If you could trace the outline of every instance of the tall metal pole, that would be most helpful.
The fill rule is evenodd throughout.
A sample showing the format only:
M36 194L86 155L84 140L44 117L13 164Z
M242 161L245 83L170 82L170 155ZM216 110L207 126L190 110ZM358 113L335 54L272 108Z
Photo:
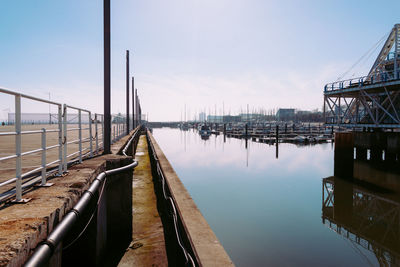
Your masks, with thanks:
M104 8L103 6L104 32L104 154L111 154L111 116L110 111L111 113L110 106L111 99L110 90L111 85L110 78L110 59L111 61L110 54L110 0L103 0Z
M128 135L130 130L129 129L129 119L130 121L129 114L129 78L129 50L127 50L126 53L126 134Z
M133 129L137 128L136 127L135 122L135 77L132 76L132 117Z

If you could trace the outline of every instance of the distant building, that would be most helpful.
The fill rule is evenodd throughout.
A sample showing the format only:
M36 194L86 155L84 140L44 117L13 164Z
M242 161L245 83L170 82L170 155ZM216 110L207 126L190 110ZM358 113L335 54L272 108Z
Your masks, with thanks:
M239 116L224 115L223 118L223 123L228 123L239 122L241 121L241 117Z
M199 120L200 122L204 122L206 119L206 114L204 112L200 112L199 115Z
M207 122L214 123L222 123L223 121L223 116L219 116L209 115L207 117Z
M286 121L293 120L294 118L295 113L295 109L280 108L277 112L276 115L276 119L279 121Z
M261 117L261 114L241 113L239 115L241 119L241 121L251 121L256 120Z

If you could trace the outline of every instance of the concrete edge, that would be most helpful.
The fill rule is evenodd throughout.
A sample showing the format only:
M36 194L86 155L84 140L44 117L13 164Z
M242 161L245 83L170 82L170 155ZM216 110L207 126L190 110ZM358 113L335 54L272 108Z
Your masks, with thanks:
M148 130L148 134L153 145L166 180L167 185L176 204L176 208L179 213L188 238L200 266L234 266L234 264L206 220L203 216L174 170L172 166L166 157L150 132Z

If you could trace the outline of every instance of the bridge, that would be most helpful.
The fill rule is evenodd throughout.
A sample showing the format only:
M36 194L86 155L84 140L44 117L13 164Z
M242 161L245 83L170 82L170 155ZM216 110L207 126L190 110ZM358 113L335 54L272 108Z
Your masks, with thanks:
M400 69L399 65L400 57L400 24L396 24L391 31L379 54L369 72L366 76L339 81L326 84L324 88L324 120L326 125L339 126L351 128L354 127L363 127L387 129L400 128L400 98L398 97L400 92Z

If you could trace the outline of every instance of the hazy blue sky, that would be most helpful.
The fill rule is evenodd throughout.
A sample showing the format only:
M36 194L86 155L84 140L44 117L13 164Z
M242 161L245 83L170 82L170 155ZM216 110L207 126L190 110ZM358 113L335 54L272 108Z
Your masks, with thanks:
M325 83L335 80L340 76L399 22L400 1L348 1L228 0L147 0L137 1L120 0L112 2L111 22L112 26L112 111L125 111L125 49L131 50L131 71L135 76L144 112L149 114L151 120L179 120L185 103L192 118L196 111L214 109L216 104L219 113L224 102L226 112L237 113L248 104L253 108L291 107L305 109L321 108L323 87ZM66 0L62 1L46 0L0 0L0 86L48 99L49 91L53 100L101 112L103 108L103 35L102 0ZM377 52L347 76L367 74ZM12 99L0 94L0 119L8 108L13 109ZM37 112L41 109L26 105L25 112Z

